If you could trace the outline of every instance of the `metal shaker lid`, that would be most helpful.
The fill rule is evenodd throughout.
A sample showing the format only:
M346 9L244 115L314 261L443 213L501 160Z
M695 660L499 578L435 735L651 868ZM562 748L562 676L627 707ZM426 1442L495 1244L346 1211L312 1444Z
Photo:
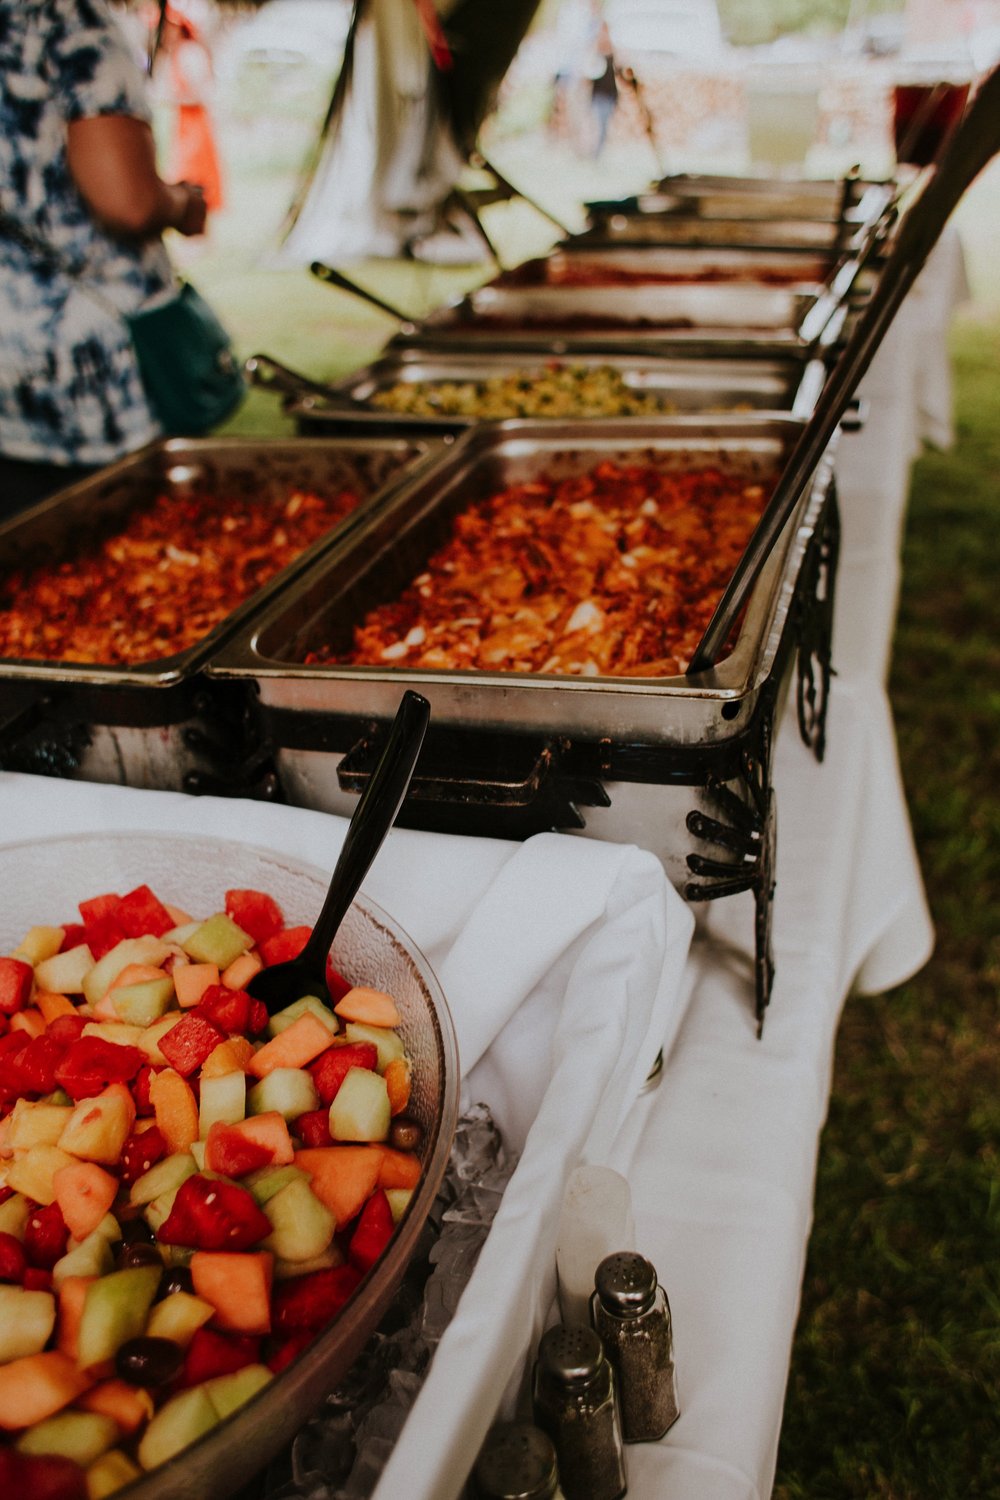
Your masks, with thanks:
M586 1382L597 1374L604 1360L603 1344L598 1334L586 1324L559 1324L549 1329L543 1334L538 1347L538 1368L546 1375L557 1380L572 1383Z
M498 1423L488 1435L475 1465L474 1474L478 1494L488 1500L548 1500L555 1492L557 1484L556 1455L553 1444L545 1433L529 1422Z
M653 1307L657 1286L656 1271L650 1262L637 1252L621 1251L606 1257L599 1263L595 1275L595 1285L598 1298L606 1311L617 1317L639 1316Z

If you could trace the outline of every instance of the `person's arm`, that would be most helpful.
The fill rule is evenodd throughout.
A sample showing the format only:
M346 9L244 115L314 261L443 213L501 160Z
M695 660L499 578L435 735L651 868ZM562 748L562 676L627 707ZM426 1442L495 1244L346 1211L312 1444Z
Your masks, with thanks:
M67 129L67 161L73 181L92 214L108 231L123 238L146 239L159 235L165 228L174 228L184 235L199 235L205 227L206 212L202 189L188 183L166 184L156 171L154 137L148 123L126 115L98 115L69 122Z

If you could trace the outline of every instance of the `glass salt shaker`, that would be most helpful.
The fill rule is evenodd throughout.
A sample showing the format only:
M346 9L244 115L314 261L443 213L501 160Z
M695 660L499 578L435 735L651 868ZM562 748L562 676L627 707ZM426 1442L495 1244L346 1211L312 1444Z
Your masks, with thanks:
M591 1306L592 1324L606 1346L607 1355L617 1374L623 1435L626 1443L660 1439L680 1415L673 1358L671 1316L667 1299L651 1263L635 1251L622 1251L606 1257L597 1268Z
M586 1325L557 1325L547 1330L540 1341L533 1373L534 1421L547 1433L555 1448L561 1487L567 1500L616 1500L626 1492L624 1450L613 1372L596 1331Z
M552 1441L541 1429L526 1422L499 1423L488 1434L474 1467L474 1493L477 1500L564 1500L558 1485L556 1454Z

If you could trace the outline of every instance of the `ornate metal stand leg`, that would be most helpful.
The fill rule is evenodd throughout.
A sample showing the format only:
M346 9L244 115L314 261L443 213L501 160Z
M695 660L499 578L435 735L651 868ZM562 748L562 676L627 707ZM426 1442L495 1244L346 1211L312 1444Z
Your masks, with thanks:
M687 856L688 868L702 881L688 881L683 892L692 901L711 900L752 890L755 904L755 1012L760 1036L772 989L775 970L772 940L772 917L775 880L776 802L771 784L774 699L760 705L755 721L739 753L738 791L713 776L706 782L707 795L718 811L718 818L695 810L686 819L688 830L698 839L730 853L729 859L692 853Z
M797 667L797 712L801 737L820 763L824 759L830 681L834 671L831 664L834 598L840 539L839 510L834 486L831 481L828 499L803 563L803 585L800 592Z

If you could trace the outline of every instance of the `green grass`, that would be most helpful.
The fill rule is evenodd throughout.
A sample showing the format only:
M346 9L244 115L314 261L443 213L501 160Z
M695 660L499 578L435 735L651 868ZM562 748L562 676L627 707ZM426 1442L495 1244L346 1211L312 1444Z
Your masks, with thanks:
M1000 1264L997 1253L1000 1230L1000 1024L1000 804L997 786L1000 734L1000 433L998 429L1000 318L961 324L954 333L958 430L953 452L926 454L915 468L904 554L904 578L890 687L915 834L937 931L936 955L916 980L884 996L849 1001L839 1035L833 1094L819 1162L815 1214L779 1458L775 1500L946 1500L1000 1494Z

